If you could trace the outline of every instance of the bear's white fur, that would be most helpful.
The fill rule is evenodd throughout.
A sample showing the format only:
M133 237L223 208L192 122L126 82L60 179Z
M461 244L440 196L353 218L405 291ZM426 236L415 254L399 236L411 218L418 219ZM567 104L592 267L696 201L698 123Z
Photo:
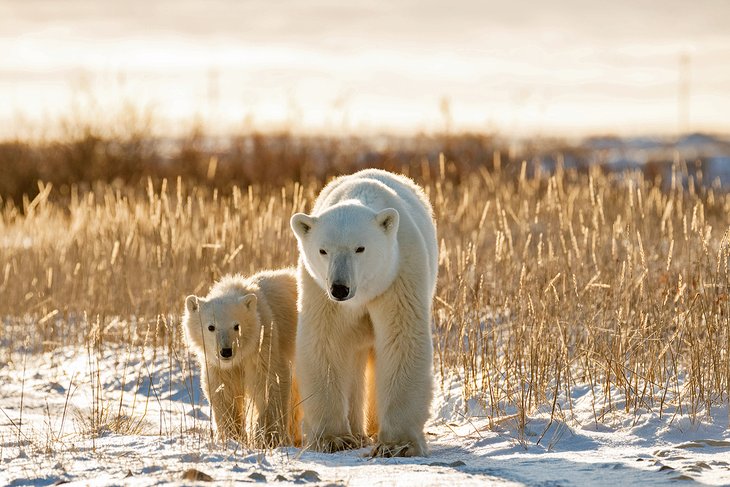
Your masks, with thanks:
M422 189L406 177L379 170L366 170L332 180L321 192L310 215L299 213L291 217L291 226L299 241L299 322L296 347L296 373L303 400L304 432L308 443L318 450L331 451L360 446L368 435L376 435L375 455L423 456L428 453L423 428L429 415L433 381L431 311L437 276L438 247L431 205Z
M213 423L220 439L230 438L266 446L277 445L281 443L297 443L301 441L298 392L292 378L292 364L294 356L297 320L297 280L294 268L275 271L265 271L246 278L240 275L225 276L212 287L208 295L203 298L192 295L186 298L183 328L189 345L196 355L200 364L202 388L212 408ZM252 416L256 423L254 435L249 439L246 434L247 417Z

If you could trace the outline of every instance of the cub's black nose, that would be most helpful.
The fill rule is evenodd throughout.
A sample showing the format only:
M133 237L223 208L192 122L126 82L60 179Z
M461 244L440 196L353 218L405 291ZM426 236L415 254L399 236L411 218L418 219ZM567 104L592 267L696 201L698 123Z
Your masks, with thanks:
M334 283L331 287L331 294L334 298L338 300L342 300L346 299L349 295L350 288L346 286L341 284Z
M220 354L222 358L231 358L233 354L232 353L232 348L223 348L220 350Z

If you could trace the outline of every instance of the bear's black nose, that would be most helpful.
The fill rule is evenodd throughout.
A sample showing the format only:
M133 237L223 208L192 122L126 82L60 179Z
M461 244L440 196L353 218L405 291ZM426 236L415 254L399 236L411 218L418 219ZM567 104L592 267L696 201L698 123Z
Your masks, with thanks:
M221 357L226 358L231 358L233 354L232 353L232 348L222 348L220 351L220 353Z
M346 286L338 283L336 283L331 286L331 294L335 299L340 300L345 300L349 295L350 288Z

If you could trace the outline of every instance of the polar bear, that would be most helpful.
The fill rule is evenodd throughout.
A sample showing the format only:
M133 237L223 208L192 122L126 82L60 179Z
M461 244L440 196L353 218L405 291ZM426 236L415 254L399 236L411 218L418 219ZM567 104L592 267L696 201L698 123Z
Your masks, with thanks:
M202 388L212 408L214 426L220 439L232 438L243 441L247 440L245 424L250 413L257 424L251 443L268 447L284 443L297 443L301 440L298 392L293 382L292 371L297 321L297 279L295 269L283 269L276 271L264 271L247 278L240 275L227 275L215 284L206 297L188 296L185 301L185 311L182 322L187 342L196 355L200 364Z
M335 179L320 192L310 215L299 213L292 216L290 223L299 243L299 321L296 344L295 367L303 401L304 431L307 442L315 449L328 452L362 446L367 434L375 436L376 444L372 454L378 456L424 456L428 453L423 428L429 415L433 377L433 350L431 328L431 311L437 276L438 247L431 205L422 189L407 177L380 170L369 169Z

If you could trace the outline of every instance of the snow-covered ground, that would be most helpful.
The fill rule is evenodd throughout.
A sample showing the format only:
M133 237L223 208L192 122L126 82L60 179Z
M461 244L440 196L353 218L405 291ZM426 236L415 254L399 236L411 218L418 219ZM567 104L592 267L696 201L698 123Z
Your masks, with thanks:
M199 392L199 382L188 357L166 349L132 349L106 346L101 352L79 348L61 348L49 353L25 354L19 350L8 352L6 362L0 362L0 485L120 485L191 484L196 475L215 480L216 484L274 481L278 484L391 485L646 485L676 484L676 480L692 480L711 485L730 485L730 437L727 403L691 416L667 407L660 413L648 409L637 415L617 412L615 407L622 399L615 390L612 410L604 415L589 386L573 388L572 409L564 397L557 404L563 419L551 422L548 406L527 418L524 436L519 433L517 416L491 417L491 423L474 401L467 401L471 413L466 416L458 374L439 382L431 421L427 426L432 452L429 458L399 459L370 459L367 449L327 455L288 447L266 452L241 449L233 442L223 445L210 440L208 409Z

